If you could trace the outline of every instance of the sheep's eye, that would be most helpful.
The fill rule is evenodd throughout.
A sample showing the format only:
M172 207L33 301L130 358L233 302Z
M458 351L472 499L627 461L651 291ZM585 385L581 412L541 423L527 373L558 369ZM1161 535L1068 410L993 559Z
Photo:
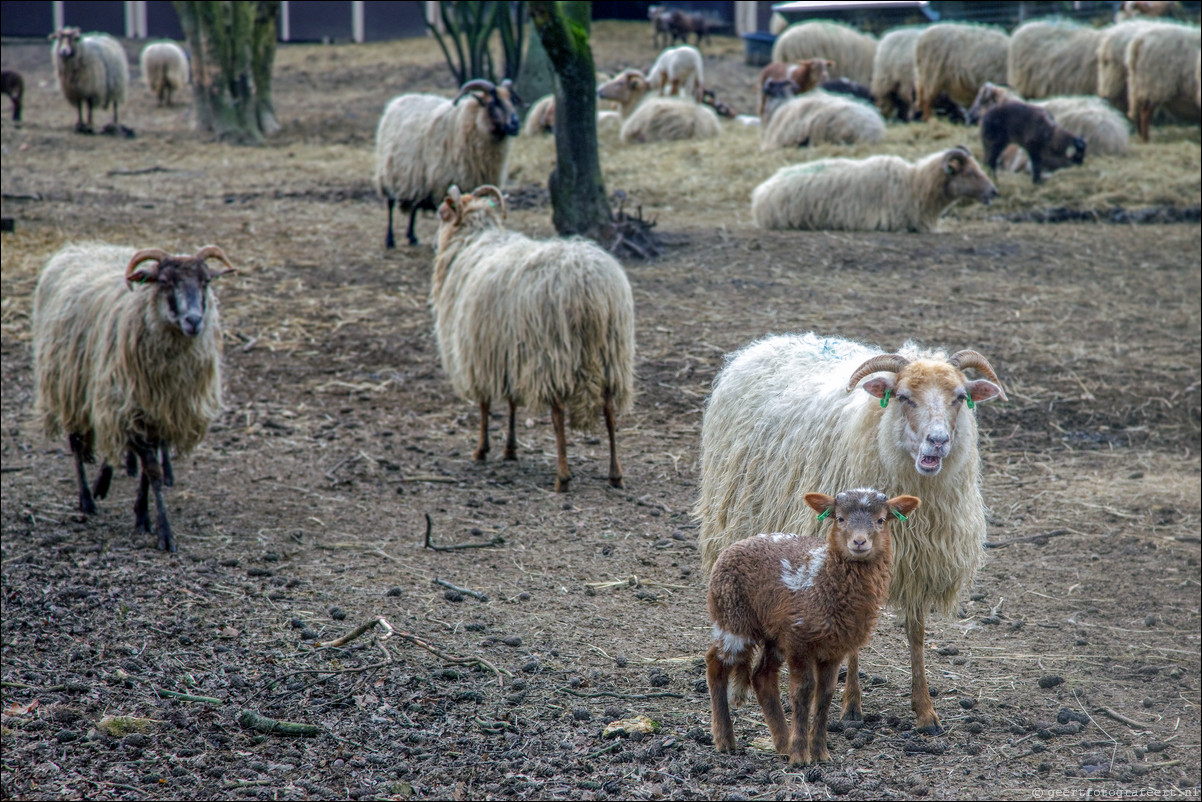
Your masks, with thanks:
M883 517L877 520L877 524L878 526L883 525L883 524L885 520Z
M842 517L837 517L837 521L842 524L843 523L845 522L845 519Z
M955 399L957 403L962 403L967 399L967 395L958 395Z

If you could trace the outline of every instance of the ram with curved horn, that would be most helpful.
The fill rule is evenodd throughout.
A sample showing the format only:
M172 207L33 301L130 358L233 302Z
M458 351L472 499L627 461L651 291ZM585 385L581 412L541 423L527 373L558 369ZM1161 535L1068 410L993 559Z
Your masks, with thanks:
M760 533L791 532L814 535L819 525L800 495L807 489L820 488L825 492L856 485L871 485L892 496L907 493L923 498L922 510L894 527L894 571L888 601L904 617L912 668L912 704L919 727L937 728L939 724L926 683L923 650L926 614L931 607L949 613L981 564L985 532L985 508L980 486L976 404L1006 396L989 361L975 350L961 350L950 355L908 343L895 354L849 340L809 333L765 338L731 355L717 378L703 417L700 497L694 511L700 522L699 548L707 572L726 545ZM845 719L862 717L856 653L849 660L843 707ZM974 369L986 378L969 379L964 372Z
M49 438L66 434L75 459L80 509L86 514L96 513L95 499L105 498L113 475L109 462L123 460L132 476L141 463L141 480L134 507L136 529L150 533L149 494L155 494L157 547L174 552L176 548L161 489L173 483L168 449L185 455L200 443L221 406L221 336L219 311L210 281L235 270L223 250L216 246L205 246L193 255L172 255L159 247L139 250L97 243L66 246L50 258L40 275L35 293L32 325L38 413ZM89 489L84 466L99 453L104 459L94 485ZM211 270L208 260L225 264L226 270Z
M395 247L393 216L396 207L409 214L406 236L410 245L416 245L415 220L418 209L434 210L452 186L504 185L510 140L520 132L517 106L522 103L509 79L497 86L485 79L475 79L464 84L453 100L430 94L405 94L392 99L385 109L377 127L374 178L377 189L386 202L388 211L387 248Z

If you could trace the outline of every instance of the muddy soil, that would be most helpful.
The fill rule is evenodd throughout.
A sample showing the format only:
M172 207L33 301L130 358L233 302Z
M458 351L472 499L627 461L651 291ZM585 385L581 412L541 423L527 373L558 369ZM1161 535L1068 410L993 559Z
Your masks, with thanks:
M371 190L371 144L380 107L405 88L449 90L430 43L282 48L275 87L285 130L264 149L213 146L191 131L187 108L158 109L139 85L121 119L139 132L128 142L72 134L73 113L55 93L45 44L4 43L4 66L23 70L30 92L23 126L2 122L4 215L16 218L16 232L3 234L1 450L3 797L35 799L519 798L660 799L1191 797L1199 796L1200 236L1198 224L1042 225L954 210L934 235L763 233L703 195L659 201L660 175L618 187L647 203L667 246L661 260L626 263L636 301L638 398L618 433L627 487L609 489L604 435L575 433L570 442L571 492L554 494L554 440L545 410L520 411L518 462L472 462L477 409L455 397L440 364L427 303L434 221L419 220L420 247L383 251L383 206ZM925 658L943 733L915 731L903 632L888 612L861 658L867 718L862 727L832 726L830 763L794 768L761 747L767 729L754 703L735 716L741 754L717 755L712 745L702 656L710 638L693 517L703 402L725 354L767 333L813 329L895 348L907 339L983 352L994 364L1011 400L978 408L991 550L955 616L930 622ZM210 241L226 248L241 272L220 280L227 406L198 450L179 460L167 501L180 552L169 556L132 528L135 482L120 476L95 517L78 513L68 444L47 441L35 421L28 317L38 270L63 243L86 238L190 252ZM545 178L526 168L509 189L527 200L509 218L517 230L550 234ZM597 60L617 67L625 48L651 49L644 27L600 27ZM244 713L317 727L315 736L264 733L246 725ZM754 79L731 41L713 69L732 85ZM655 731L606 739L607 724L642 715ZM341 647L318 647L372 620L385 621ZM433 544L479 546L445 552L424 547L428 519ZM1198 151L1196 127L1176 137ZM1155 141L1136 158L1160 159Z

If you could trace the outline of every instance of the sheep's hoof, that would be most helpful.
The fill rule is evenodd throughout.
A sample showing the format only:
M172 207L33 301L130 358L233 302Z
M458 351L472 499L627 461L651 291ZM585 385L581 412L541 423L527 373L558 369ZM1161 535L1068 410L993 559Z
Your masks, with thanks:
M473 460L477 462L485 462L487 457L487 449L483 449L477 448L473 453Z
M858 706L856 707L845 709L842 714L841 719L843 721L863 721L862 709Z
M624 486L623 478L620 476L615 477L609 477L609 483L611 487L619 489L623 488Z
M557 476L555 486L555 492L560 493L568 491L571 478L570 476L566 478L558 477Z
M507 461L516 461L518 458L515 448L506 447L506 448L503 454L503 459Z
M80 500L80 509L83 514L88 515L95 515L97 512L97 508L92 498L86 495L81 495Z
M81 123L77 123L74 129L76 133L91 135L95 133L93 128L87 124Z
M96 499L105 499L110 488L113 472L111 467L106 461L102 466L92 489L92 496Z
M158 536L157 548L161 551L167 551L170 553L177 553L177 548L172 533L169 527L161 527Z

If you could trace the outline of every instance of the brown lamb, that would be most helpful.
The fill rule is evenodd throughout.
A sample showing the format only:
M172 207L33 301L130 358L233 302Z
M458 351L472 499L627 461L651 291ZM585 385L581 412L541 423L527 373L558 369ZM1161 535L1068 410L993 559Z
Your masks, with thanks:
M1085 156L1086 141L1056 124L1050 113L1036 105L1010 100L990 109L981 116L981 136L984 147L986 164L996 178L996 169L999 159L1008 144L1014 143L1025 149L1030 159L1033 183L1041 183L1043 169L1053 170L1072 164L1081 164Z

